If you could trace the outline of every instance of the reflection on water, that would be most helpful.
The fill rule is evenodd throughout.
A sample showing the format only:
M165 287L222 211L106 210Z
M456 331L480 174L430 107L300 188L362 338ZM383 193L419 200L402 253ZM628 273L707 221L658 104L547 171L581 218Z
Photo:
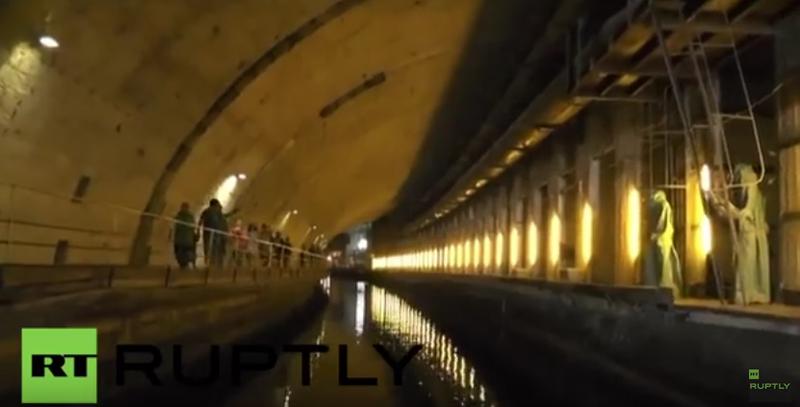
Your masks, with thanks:
M320 318L293 342L324 344L330 347L329 353L312 353L310 366L311 386L303 386L300 382L301 361L298 354L282 355L281 367L263 375L229 397L225 407L274 406L405 406L487 406L495 404L475 369L448 337L442 334L431 321L398 297L380 288L361 282L325 279L320 280L320 285L329 297L329 303ZM423 348L404 371L403 386L394 386L392 370L375 350L372 344L381 344L397 356L404 354L415 344L422 344ZM340 344L346 344L348 348L346 369L349 377L376 377L378 386L339 386L340 362L337 349Z
M414 344L423 344L423 351L417 356L436 377L448 385L452 392L452 400L461 405L495 405L494 401L490 400L487 394L486 386L477 379L475 369L446 335L438 331L433 323L399 297L379 287L370 286L371 305L370 312L372 322L384 333L391 336L406 348Z
M355 322L355 331L357 336L361 336L364 330L365 304L365 283L360 281L357 284L357 288Z
M326 276L325 278L320 279L320 285L325 293L326 293L326 295L330 296L331 286L331 280L330 276Z

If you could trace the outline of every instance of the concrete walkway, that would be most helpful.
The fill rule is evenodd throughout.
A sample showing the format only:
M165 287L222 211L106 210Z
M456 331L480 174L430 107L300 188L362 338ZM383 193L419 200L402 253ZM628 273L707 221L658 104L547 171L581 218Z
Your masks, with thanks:
M322 275L310 274L305 276L266 279L256 284L217 284L212 286L129 288L114 288L94 289L32 298L0 306L0 365L0 393L14 390L19 383L20 329L26 327L89 327L98 328L99 359L113 358L116 343L160 343L190 332L206 330L211 331L219 324L244 318L259 324L268 324L270 320L285 317L309 298Z

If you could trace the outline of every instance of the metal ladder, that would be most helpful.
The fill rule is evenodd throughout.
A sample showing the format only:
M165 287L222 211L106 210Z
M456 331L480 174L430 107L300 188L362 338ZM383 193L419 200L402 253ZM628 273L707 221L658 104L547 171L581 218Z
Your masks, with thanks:
M723 114L719 105L720 95L713 83L714 79L706 50L706 45L699 34L695 33L684 53L691 63L697 82L706 118L706 124L698 126L690 122L689 114L682 102L686 97L681 91L673 63L673 53L669 49L659 14L659 8L655 2L651 2L650 12L655 33L662 53L677 111L683 127L684 134L696 168L700 170L701 162L696 142L697 138L696 129L701 128L709 129L721 148L730 178L733 179L733 167L724 127L724 120L747 120L752 126L760 167L760 174L755 184L762 182L765 176L764 156L752 103L746 82L734 34L731 28L728 33L730 43L724 45L732 51L747 108L745 114ZM724 294L722 290L722 280L713 255L711 255L712 266L716 282L719 299L724 305ZM729 191L734 188L750 186L750 183L731 184L723 177L722 184L726 202L728 202ZM733 217L728 214L727 219L733 244L738 246L739 238ZM709 200L703 196L704 212L709 213ZM737 273L737 289L742 288L742 276ZM726 13L723 18L730 28L730 21ZM742 289L741 294L745 304L748 302ZM686 21L681 12L680 19ZM734 296L738 295L738 290L735 290Z

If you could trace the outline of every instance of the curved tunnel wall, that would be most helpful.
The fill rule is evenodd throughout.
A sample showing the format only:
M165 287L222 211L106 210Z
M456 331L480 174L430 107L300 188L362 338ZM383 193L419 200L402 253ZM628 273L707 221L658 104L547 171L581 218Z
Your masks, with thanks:
M197 212L216 186L231 174L245 173L248 177L237 188L236 207L243 218L261 223L276 223L290 207L300 212L285 228L296 245L313 223L329 236L352 225L374 218L390 209L416 158L427 128L485 2L477 0L401 1L356 1L342 13L315 28L242 89L196 139L184 160L175 152L228 87L259 58L305 24L313 24L337 2L328 0L205 1L202 8L193 2L61 2L40 0L4 2L0 7L0 223L0 262L52 264L58 241L68 242L67 263L123 263L129 261L134 240L152 247L150 262L159 263L169 259L168 224L160 221L134 239L140 221L135 211L146 209L172 216L180 202L189 201ZM488 36L486 47L496 47L515 30L504 23L524 21L513 14L527 7L522 0L491 15L502 35ZM354 97L327 118L319 115L322 108L381 71L387 81ZM40 47L36 39L45 32L59 39L61 47L53 50ZM80 200L70 200L77 189L83 189Z

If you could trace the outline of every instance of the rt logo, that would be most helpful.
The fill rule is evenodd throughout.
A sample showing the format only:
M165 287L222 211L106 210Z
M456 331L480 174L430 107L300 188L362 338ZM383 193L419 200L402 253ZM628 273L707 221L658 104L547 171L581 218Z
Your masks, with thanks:
M22 404L97 404L97 333L95 328L22 328L22 381Z

